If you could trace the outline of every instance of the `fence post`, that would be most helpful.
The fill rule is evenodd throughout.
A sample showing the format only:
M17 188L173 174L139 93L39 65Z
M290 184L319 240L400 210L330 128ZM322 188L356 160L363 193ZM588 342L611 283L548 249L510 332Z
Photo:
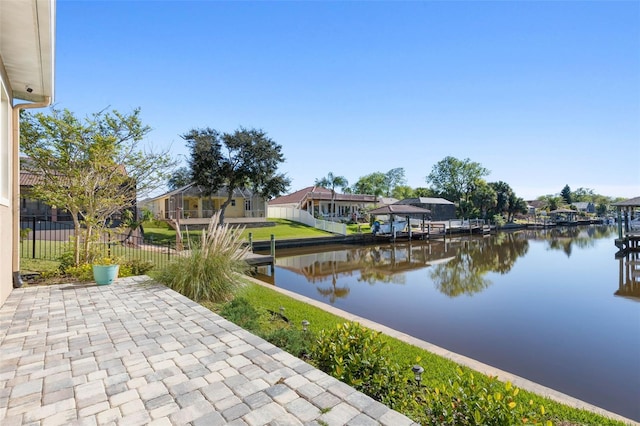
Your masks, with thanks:
M171 245L170 241L167 241L167 247L168 261L170 261L171 254L170 249L170 243Z
M248 233L249 245L251 252L253 252L253 243L252 232L250 232Z
M32 220L32 259L36 259L36 217L34 216Z
M275 257L275 235L273 234L271 234L270 251L271 256L274 257Z

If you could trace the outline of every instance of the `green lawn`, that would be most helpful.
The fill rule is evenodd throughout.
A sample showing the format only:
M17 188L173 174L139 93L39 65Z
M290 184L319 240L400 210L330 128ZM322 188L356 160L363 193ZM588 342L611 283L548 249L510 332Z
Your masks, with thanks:
M334 235L297 222L281 219L267 219L269 223L274 223L274 226L270 226L246 228L242 234L243 238L247 241L249 240L249 233L251 233L253 241L263 241L270 240L272 234L278 240L286 239L324 237ZM168 241L175 242L175 231L167 225L162 223L152 225L144 225L145 237L155 242L159 242L164 243ZM198 241L202 232L194 230L183 234L183 238L193 238Z
M242 236L248 240L250 232L252 235L253 241L259 241L270 240L273 234L276 240L303 238L309 238L333 236L334 234L311 227L298 222L295 222L283 219L268 219L268 221L275 224L275 226L248 228L246 228L243 232Z

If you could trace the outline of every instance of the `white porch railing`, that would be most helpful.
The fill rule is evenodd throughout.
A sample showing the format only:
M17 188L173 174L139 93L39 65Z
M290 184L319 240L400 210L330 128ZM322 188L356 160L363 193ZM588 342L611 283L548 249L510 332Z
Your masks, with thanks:
M290 207L286 207L268 206L268 218L280 218L303 223L309 226L329 232L342 235L347 235L346 224L317 219L307 212L303 210L297 209Z

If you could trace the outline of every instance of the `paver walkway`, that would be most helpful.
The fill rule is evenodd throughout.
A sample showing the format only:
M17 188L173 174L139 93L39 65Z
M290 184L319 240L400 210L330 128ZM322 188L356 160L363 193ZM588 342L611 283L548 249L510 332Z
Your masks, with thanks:
M0 422L3 426L18 425L72 425L120 424L129 426L142 424L165 425L389 425L398 426L414 424L411 420L246 331L168 288L154 283L145 283L146 277L118 279L113 285L75 284L31 287L14 290L0 310Z

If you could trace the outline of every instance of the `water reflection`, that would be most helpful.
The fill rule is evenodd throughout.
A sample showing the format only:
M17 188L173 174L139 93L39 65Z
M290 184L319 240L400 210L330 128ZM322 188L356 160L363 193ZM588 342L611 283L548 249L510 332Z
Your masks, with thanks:
M590 226L586 227L582 226L557 227L541 230L523 231L528 238L534 240L543 240L547 242L549 249L563 251L570 258L573 247L582 248L593 247L599 239L608 238L616 234L616 228L611 226L603 225L601 226Z
M628 253L626 256L619 258L619 287L615 294L617 296L626 297L640 302L640 253L635 252L633 253Z
M526 235L518 233L503 233L491 238L466 236L453 239L423 242L404 242L375 246L365 246L327 247L325 252L301 254L287 258L287 252L278 253L277 266L305 277L308 282L317 284L317 291L333 303L336 299L348 296L350 292L348 285L338 285L342 277L351 277L356 276L356 280L370 285L391 283L401 285L405 284L407 272L431 267L429 275L438 289L446 295L453 297L463 294L469 295L481 291L491 285L491 281L483 277L489 272L507 273L518 258L527 253L528 241Z
M489 287L493 283L484 276L489 272L495 272L503 274L509 271L517 259L526 254L529 246L527 238L522 233L502 233L493 238L464 242L451 261L436 266L429 274L437 289L444 294L450 297L455 297L463 294L470 295L480 292Z
M371 285L382 284L405 285L407 272L428 268L428 275L433 284L441 293L450 297L470 296L483 291L493 284L487 277L488 273L508 274L518 258L526 255L531 240L546 242L549 250L561 250L568 258L575 247L586 248L594 245L598 239L611 237L615 232L615 228L607 226L591 226L587 227L561 227L538 230L523 230L512 232L503 232L490 236L462 236L442 240L422 241L408 241L372 246L336 246L318 247L304 250L294 249L278 251L277 266L305 277L307 282L316 284L317 292L328 299L332 304L338 299L347 297L351 291L348 284L342 283L344 277L355 277L357 281Z

